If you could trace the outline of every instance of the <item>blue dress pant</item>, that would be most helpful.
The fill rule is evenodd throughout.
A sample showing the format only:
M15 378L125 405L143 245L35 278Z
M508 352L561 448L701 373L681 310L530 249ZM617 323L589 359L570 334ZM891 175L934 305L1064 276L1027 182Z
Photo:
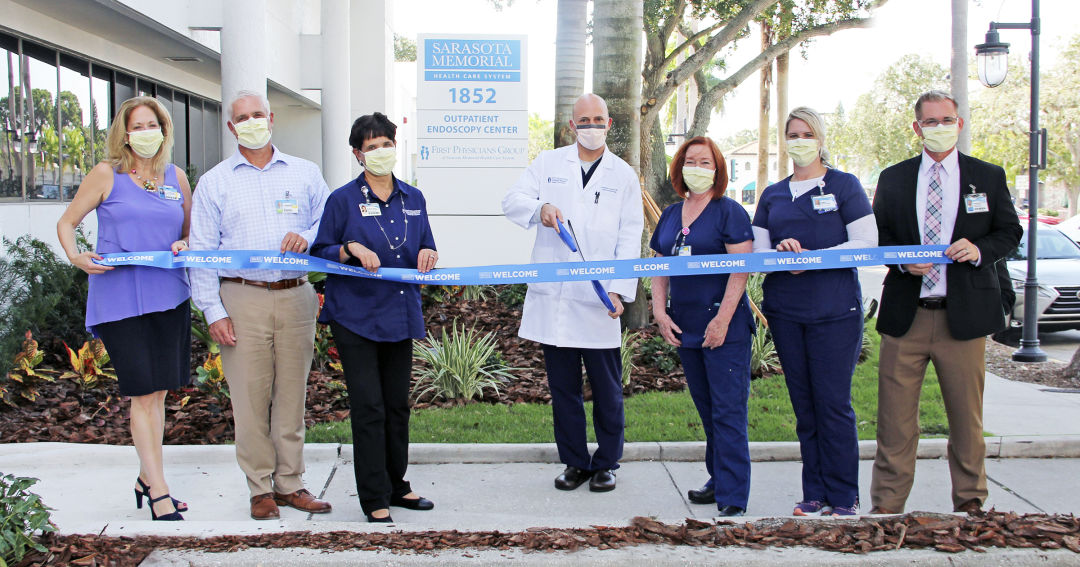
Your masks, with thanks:
M560 459L564 464L588 471L611 470L618 468L623 449L625 421L624 416L620 348L595 349L559 347L543 344L545 366L552 398L554 433ZM593 422L598 448L591 458L588 452L581 369L584 362L593 396Z
M715 349L701 348L678 348L689 389L702 422L706 437L706 467L710 477L706 487L713 486L717 507L735 506L746 510L749 496L751 465L748 442L748 399L749 395L751 343L747 337L741 341L727 342Z
M826 322L800 323L771 316L768 318L773 339L782 367L797 423L796 429L803 463L802 478L803 500L826 502L833 506L852 506L858 501L858 469L859 455L856 416L851 403L852 377L862 344L863 319L860 312L843 318Z

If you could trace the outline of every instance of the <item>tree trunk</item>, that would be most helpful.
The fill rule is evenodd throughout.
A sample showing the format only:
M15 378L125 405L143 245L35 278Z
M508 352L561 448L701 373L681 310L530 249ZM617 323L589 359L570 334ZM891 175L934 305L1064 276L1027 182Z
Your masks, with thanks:
M587 33L587 0L558 0L555 73L555 90L554 147L558 148L574 143L575 138L569 124L573 119L572 111L574 103L584 90L586 39Z
M970 109L968 93L968 56L970 47L968 43L968 0L951 0L952 6L951 18L952 22L952 47L950 73L951 81L951 93L957 104L959 115L967 122L970 116ZM970 128L962 128L956 147L961 153L970 153L971 149Z
M607 101L609 113L614 123L608 138L608 147L640 173L640 160L642 148L641 121L643 6L641 0L594 0L593 55L593 91ZM623 326L631 328L639 328L649 325L648 299L639 279L637 300L627 305L623 318Z
M1074 354L1068 366L1063 371L1065 377L1075 382L1080 382L1080 347Z
M776 112L777 143L778 149L777 155L778 163L777 180L786 178L789 173L789 162L785 139L785 122L789 111L788 104L788 87L789 53L783 53L776 58L776 81L775 86L777 107Z
M771 62L761 68L760 75L759 124L758 153L758 164L755 191L755 203L759 201L761 195L768 182L769 164L769 124L770 102L770 87L772 80L772 67ZM761 22L761 39L762 51L766 50L771 44L772 34L770 25L766 22Z

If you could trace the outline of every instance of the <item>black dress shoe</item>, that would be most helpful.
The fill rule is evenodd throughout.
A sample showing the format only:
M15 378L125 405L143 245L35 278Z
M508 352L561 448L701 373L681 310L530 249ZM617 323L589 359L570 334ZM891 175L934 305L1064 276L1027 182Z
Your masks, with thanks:
M715 504L715 493L712 487L705 486L699 489L692 489L687 492L687 495L690 502L694 504Z
M382 518L377 518L370 514L366 514L367 521L370 523L393 523L394 521L391 516L387 516Z
M731 505L728 505L719 507L718 514L719 517L732 517L743 516L745 512L743 508Z
M554 484L557 489L564 490L573 490L577 488L582 484L591 478L592 474L590 471L586 471L573 466L567 466L563 473L556 477Z
M615 473L610 470L600 470L593 473L592 477L589 482L589 489L593 492L606 492L614 490L616 487L616 482Z
M407 509L425 511L430 510L434 508L434 502L422 497L415 498L395 497L391 497L390 502L390 506L402 507Z

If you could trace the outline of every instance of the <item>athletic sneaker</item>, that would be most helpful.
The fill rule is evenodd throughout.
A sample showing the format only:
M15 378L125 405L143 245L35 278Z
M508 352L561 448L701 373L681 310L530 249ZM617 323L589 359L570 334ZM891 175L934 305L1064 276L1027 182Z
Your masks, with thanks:
M859 515L858 504L857 500L856 503L849 507L843 506L837 506L832 509L832 516L852 516Z
M812 500L798 503L795 507L793 514L795 516L811 516L826 515L832 512L832 508L827 504L819 501Z

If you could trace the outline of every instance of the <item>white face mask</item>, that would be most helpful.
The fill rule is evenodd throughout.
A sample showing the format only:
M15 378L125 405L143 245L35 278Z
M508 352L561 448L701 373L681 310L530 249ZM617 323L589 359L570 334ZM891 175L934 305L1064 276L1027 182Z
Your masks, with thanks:
M128 132L128 144L136 154L143 158L149 159L155 156L163 142L163 135L160 128Z
M696 194L707 192L713 187L716 173L715 169L707 169L699 167L687 166L683 166L682 171L683 179L686 186L690 191Z
M384 176L390 174L396 164L396 147L383 147L363 153L364 159L363 163L365 170L376 176Z
M270 142L271 136L271 131L269 127L269 119L264 117L262 118L250 118L245 121L233 124L239 145L249 149L259 149L264 147Z
M816 139L799 138L786 140L787 150L793 161L798 167L804 167L813 163L820 155L819 145Z
M577 134L577 141L585 148L589 150L596 150L604 147L606 141L607 129L607 125L577 125L575 127Z
M946 152L952 149L956 145L959 134L959 124L948 125L942 124L935 127L922 127L924 145L927 150L934 152Z

